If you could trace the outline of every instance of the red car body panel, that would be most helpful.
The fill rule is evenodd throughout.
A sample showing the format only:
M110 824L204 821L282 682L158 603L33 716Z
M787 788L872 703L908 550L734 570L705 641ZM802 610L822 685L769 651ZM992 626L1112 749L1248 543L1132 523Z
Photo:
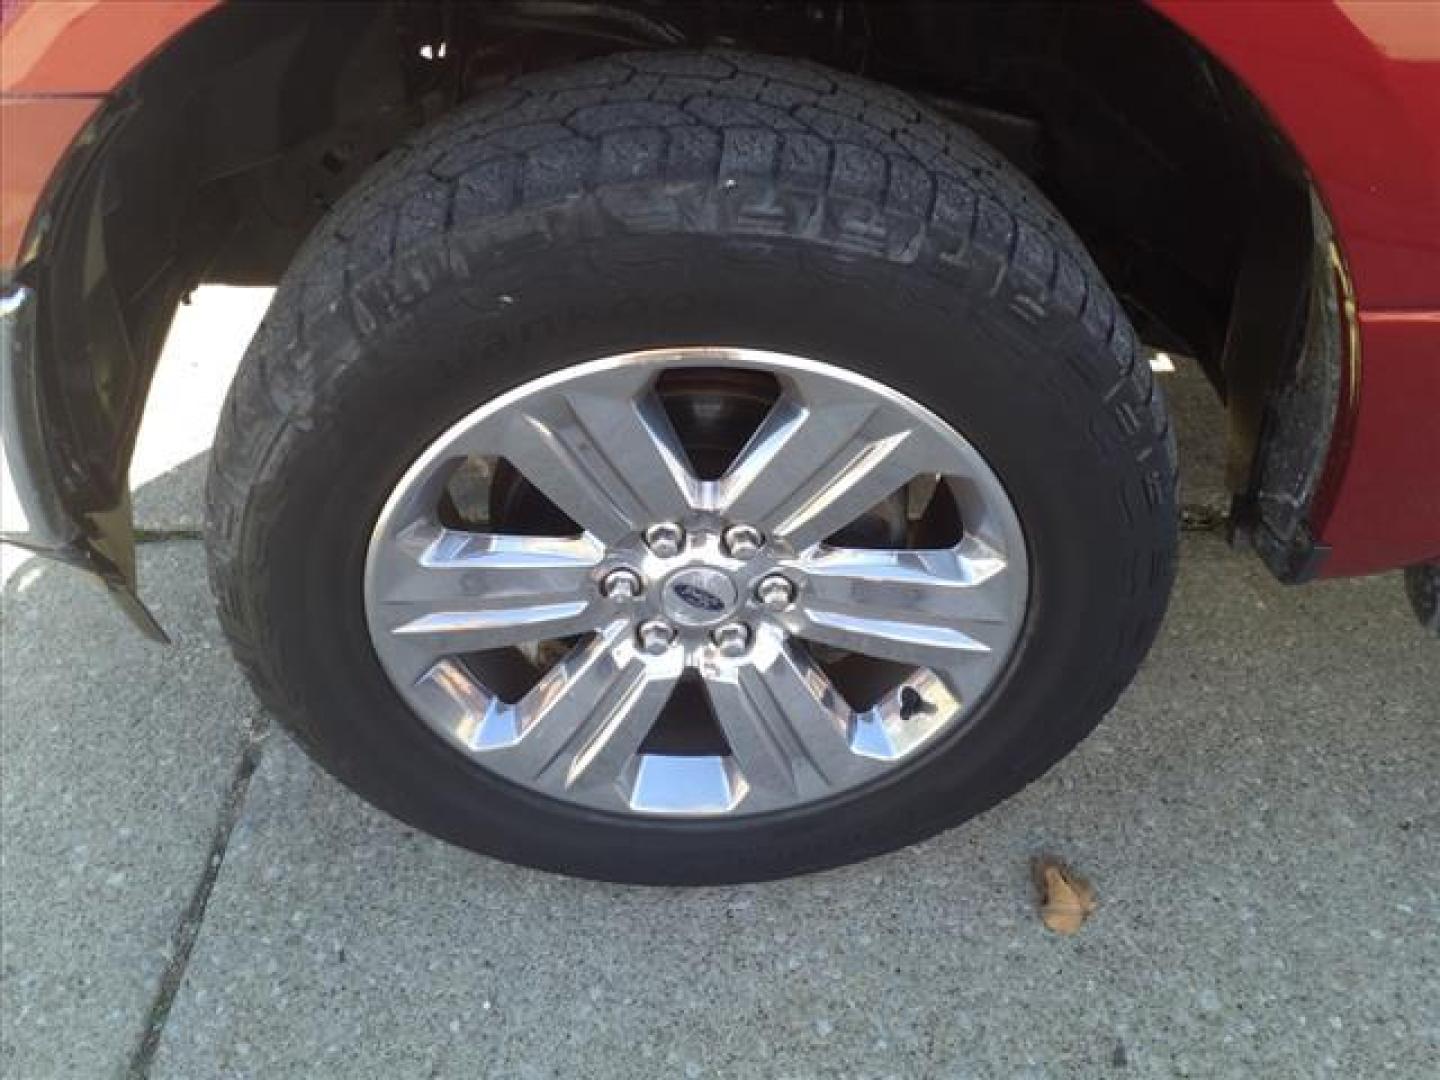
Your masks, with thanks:
M13 268L20 260L25 232L50 180L72 142L110 93L176 34L217 5L220 0L67 0L63 4L46 0L3 0L4 23L0 41L0 130L3 134L3 153L0 162L0 267Z
M1295 147L1331 215L1354 296L1345 392L1312 521L1330 555L1320 569L1323 576L1364 573L1440 559L1440 3L1373 0L1247 0L1150 0L1151 4L1222 62L1252 91ZM0 80L5 126L1 265L10 268L20 259L23 234L68 145L100 101L169 39L215 6L218 0L74 0L65 4L6 0Z
M1356 404L1347 410L1331 450L1317 508L1321 541L1332 548L1321 576L1355 575L1440 560L1440 311L1361 311L1358 324L1362 358L1355 394Z
M1347 387L1313 517L1319 541L1332 549L1321 576L1358 574L1440 559L1440 3L1349 0L1303 3L1269 0L1241 4L1194 0L1152 0L1157 7L1221 60L1254 93L1298 151L1335 224L1358 308Z
M219 0L7 0L3 51L3 88L6 93L35 94L108 94L177 32L217 5Z
M0 100L0 264L9 269L21 261L22 245L29 223L64 155L104 100L98 97L7 97Z
M1213 53L1253 92L1300 153L1340 232L1361 310L1440 308L1440 4L1425 0L1417 2L1253 0L1243 4L1195 0L1154 0L1154 5Z

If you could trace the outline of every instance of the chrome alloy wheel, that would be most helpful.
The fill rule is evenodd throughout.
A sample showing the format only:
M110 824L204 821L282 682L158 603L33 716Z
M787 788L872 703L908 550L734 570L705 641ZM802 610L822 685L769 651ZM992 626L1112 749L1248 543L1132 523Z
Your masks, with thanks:
M925 407L869 378L817 361L747 349L677 348L611 356L535 379L472 412L437 439L405 473L385 505L370 540L364 584L366 612L376 653L398 692L427 725L480 765L543 795L617 813L684 816L743 815L809 804L878 779L961 727L1004 668L1024 621L1030 581L1021 524L999 480L973 446ZM720 467L703 468L661 385L677 371L692 385L707 372L757 379L773 389L757 423ZM497 489L519 484L548 507L543 522L494 514ZM852 546L846 529L884 506L885 536ZM702 394L687 415L703 415L710 401Z

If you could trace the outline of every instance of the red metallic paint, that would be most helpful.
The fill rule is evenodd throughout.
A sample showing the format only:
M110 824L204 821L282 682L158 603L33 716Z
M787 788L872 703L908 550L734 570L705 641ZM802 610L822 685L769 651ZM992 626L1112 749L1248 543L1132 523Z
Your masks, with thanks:
M79 96L39 98L0 98L0 266L11 267L20 261L23 238L34 211L65 153L104 99L100 97Z
M216 6L220 0L32 0L7 11L3 39L0 43L0 92L7 94L103 94L111 92L165 42Z
M4 131L3 184L3 215L0 219L0 267L9 269L19 263L25 230L72 141L113 90L167 41L219 3L213 0L6 0L0 44L0 125Z
M1333 446L1319 512L1325 515L1320 537L1333 549L1323 576L1341 576L1369 573L1440 559L1440 311L1426 312L1361 312L1358 318L1362 357L1357 404L1342 435L1349 445Z
M1149 0L1152 5L1215 55L1251 89L1298 151L1331 214L1358 300L1357 350L1316 508L1320 539L1333 550L1321 573L1331 576L1380 570L1440 557L1440 0ZM109 93L163 43L217 4L218 0L69 0L53 3L6 0L0 90L6 119L21 121L17 100L70 98L47 138L5 140L4 216L0 264L14 266L23 230L74 133L98 101L83 95Z
M1320 573L1326 577L1372 572L1440 558L1440 3L1429 0L1250 0L1244 4L1204 0L1150 0L1153 5L1213 53L1251 90L1296 147L1333 220L1358 303L1358 355L1347 358L1353 364L1313 517L1319 539L1332 550Z
M1152 0L1153 4L1221 60L1251 90L1298 149L1339 230L1361 309L1440 308L1440 3L1267 0L1231 4L1209 0Z

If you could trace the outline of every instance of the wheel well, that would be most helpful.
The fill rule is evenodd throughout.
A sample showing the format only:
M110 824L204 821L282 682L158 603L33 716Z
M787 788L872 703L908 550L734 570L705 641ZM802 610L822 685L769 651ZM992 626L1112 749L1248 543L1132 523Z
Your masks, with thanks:
M198 282L276 282L310 229L362 173L408 133L517 74L622 49L722 45L810 59L908 90L978 131L1031 177L1082 237L1147 342L1197 357L1230 409L1232 483L1240 509L1261 507L1269 433L1296 430L1273 415L1286 387L1296 384L1329 240L1300 161L1245 88L1174 25L1142 4L990 3L722 0L672 6L629 0L556 5L537 0L399 0L376 4L266 3L231 0L178 35L115 95L53 195L37 265L24 270L42 284L41 351L87 369L79 383L104 390L76 394L74 372L52 374L48 392L61 453L118 503L146 389L174 304ZM1329 422L1316 425L1299 425L1311 443L1293 462L1311 488L1328 440ZM1322 400L1302 403L1312 413L1328 408ZM1340 364L1334 351L1310 363Z

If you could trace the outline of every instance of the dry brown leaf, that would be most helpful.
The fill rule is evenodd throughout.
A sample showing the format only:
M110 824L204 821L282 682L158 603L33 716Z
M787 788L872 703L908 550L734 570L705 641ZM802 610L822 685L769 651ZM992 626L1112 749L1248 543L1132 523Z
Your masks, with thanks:
M1096 907L1096 893L1090 882L1062 861L1052 856L1042 855L1032 859L1031 872L1038 892L1042 920L1049 930L1070 936L1077 932Z

